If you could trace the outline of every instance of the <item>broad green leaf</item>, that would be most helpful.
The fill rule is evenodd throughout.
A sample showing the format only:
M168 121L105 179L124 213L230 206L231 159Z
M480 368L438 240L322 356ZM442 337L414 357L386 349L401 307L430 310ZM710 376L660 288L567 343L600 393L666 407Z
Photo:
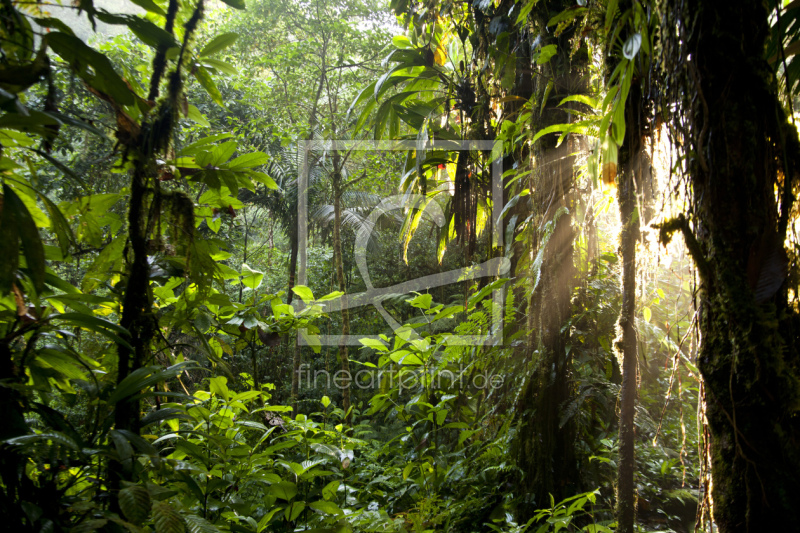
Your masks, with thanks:
M229 390L227 386L227 378L223 376L219 376L215 377L209 378L209 390L212 394L216 394L226 400L228 400L230 396Z
M241 283L247 287L253 290L257 289L260 285L262 281L264 276L263 272L251 269L247 264L243 263L242 268L241 274L242 278Z
M162 8L156 4L151 0L129 0L134 4L148 11L162 16L166 16L166 12Z
M270 159L264 152L253 152L246 154L237 157L228 163L227 167L231 170L247 169L263 165Z
M341 509L337 505L330 501L320 500L315 502L310 503L309 506L313 509L322 513L330 515L342 515L343 513Z
M117 25L125 25L143 42L149 46L157 49L162 47L166 48L177 47L178 44L173 36L168 32L147 19L134 15L113 14L101 11L98 11L96 16L100 20L108 24Z
M36 17L38 18L33 18L34 22L39 25L46 28L52 28L56 29L61 32L65 33L69 35L74 35L73 30L65 22L60 19L51 17Z
M126 518L134 524L141 525L147 518L150 513L151 502L149 493L147 489L140 485L130 485L120 490L118 497L119 506Z
M536 58L536 62L541 65L546 63L550 61L553 56L557 53L557 47L554 43L543 47Z
M281 482L271 485L269 492L278 498L288 501L292 500L296 496L297 492L297 488L296 484L288 481L281 481Z
M44 248L35 223L30 213L23 202L13 189L4 183L3 185L2 226L4 232L9 228L14 228L11 232L11 245L16 240L20 244L31 276L31 280L37 292L41 292L44 287L45 269L45 257ZM4 257L3 273L1 277L0 291L10 290L10 283L13 279L16 261L10 257ZM8 250L10 254L18 255L17 250Z
M100 285L104 281L109 280L110 273L116 271L121 270L124 259L123 252L125 245L125 238L119 237L104 247L87 270L81 283L81 289L86 293L90 292Z
M274 516L276 514L285 508L282 506L276 506L264 515L257 525L257 529L258 533L262 533L267 527L270 521Z
M271 177L264 173L251 170L246 174L254 180L265 185L269 189L275 190L279 189L277 184Z
M411 306L422 309L429 309L431 306L433 296L428 293L424 294L421 294L407 301Z
M247 7L246 6L245 0L222 0L224 3L236 9L243 10Z
M195 105L189 104L188 109L187 118L205 127L210 127L211 125L205 116Z
M302 299L306 303L314 301L313 292L306 286L300 285L292 287L292 291Z
M293 502L286 508L285 512L285 516L288 521L293 522L297 519L305 508L305 502L301 501L296 501L298 502Z
M319 302L324 302L333 300L338 298L342 296L344 293L340 291L336 291L331 293L330 293L316 300L319 304Z
M192 514L188 514L183 516L189 533L221 533L221 530L207 520L199 516ZM255 522L252 518L248 517L255 525Z
M228 141L213 147L209 152L205 152L203 159L199 156L196 158L199 166L203 167L208 165L219 166L227 162L233 154L238 149L238 143L234 141Z
M183 533L184 529L183 520L180 514L170 504L165 501L155 502L152 509L153 521L156 533Z
M380 340L368 338L363 338L358 341L363 345L367 347L372 348L376 350L384 352L390 349L382 342Z
M231 401L243 401L250 400L260 396L264 393L257 391L245 391L234 396Z
M212 69L219 73L231 76L235 76L239 74L239 72L234 66L227 62L222 60L211 58L203 58L202 61L203 65Z
M224 107L221 93L212 78L208 70L203 67L199 67L194 73L195 77L208 94L217 105Z
M157 366L142 367L132 372L119 384L109 398L108 402L112 404L116 403L158 383L174 377L178 375L185 370L187 366L195 365L190 361L186 361L162 370Z
M599 109L599 103L596 98L592 98L586 95L576 94L565 97L559 104L560 106L568 102L579 102L587 105L594 109Z
M230 32L232 33L225 33L217 36L202 48L198 56L203 57L210 56L223 50L234 44L238 37L238 34Z
M390 355L391 360L398 364L418 366L423 364L422 360L418 356L413 353L409 352L405 350L401 350Z
M108 57L91 48L75 36L60 32L54 32L46 35L47 44L60 56L76 70L74 71L91 86L111 97L118 105L133 105L136 97L127 84L114 69Z
M58 320L99 333L118 345L133 349L126 339L131 336L126 329L116 324L101 318L95 316L78 313L65 313L50 316L50 320Z
M330 500L335 498L340 485L340 481L335 480L328 483L322 490L322 495L326 500Z

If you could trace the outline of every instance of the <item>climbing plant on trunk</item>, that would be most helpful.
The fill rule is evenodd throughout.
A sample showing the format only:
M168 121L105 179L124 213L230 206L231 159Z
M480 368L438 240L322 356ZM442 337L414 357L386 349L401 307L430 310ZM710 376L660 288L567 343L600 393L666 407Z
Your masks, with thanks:
M740 0L723 4L702 0L686 2L662 1L665 73L671 82L670 102L681 106L672 117L673 140L681 141L686 178L691 188L691 205L686 213L661 225L661 238L667 242L674 232L681 232L696 264L700 279L700 329L703 338L697 364L703 376L707 417L711 435L710 451L713 482L713 515L720 532L778 530L798 522L800 489L795 477L800 468L798 403L800 399L796 263L792 248L787 249L787 228L795 219L794 209L799 153L796 130L790 125L777 93L775 72L765 56L769 14L778 3Z

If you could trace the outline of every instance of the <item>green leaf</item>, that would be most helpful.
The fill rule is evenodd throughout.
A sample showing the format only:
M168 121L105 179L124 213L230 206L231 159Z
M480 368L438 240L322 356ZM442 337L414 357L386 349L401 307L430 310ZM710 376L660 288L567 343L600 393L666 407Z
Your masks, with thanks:
M190 533L220 533L221 530L205 519L199 516L193 514L189 514L184 517L186 525Z
M411 305L414 307L427 310L431 307L432 300L433 296L428 293L424 294L421 294L407 301Z
M322 490L322 495L326 500L330 500L335 498L340 485L340 481L335 480L328 483Z
M207 69L200 67L194 72L195 77L208 94L217 105L224 107L222 96L220 92Z
M225 33L217 36L213 39L200 51L199 56L204 57L210 56L227 48L234 44L238 37L238 34L230 32L232 33Z
M643 310L643 314L645 321L649 323L651 319L652 313L650 307L644 307Z
M212 148L210 152L206 152L204 159L199 156L196 158L199 165L204 167L208 165L219 166L227 162L239 146L235 141L228 141Z
M148 11L162 16L166 16L166 12L160 7L151 0L129 0L134 4Z
M365 346L383 352L388 351L389 348L381 341L377 339L363 338L358 341Z
M109 244L104 247L87 270L81 283L81 289L86 293L90 292L96 288L101 282L109 280L110 273L121 270L124 259L123 252L125 245L125 238L118 238L112 240Z
M258 391L250 390L252 391L247 391L237 394L232 398L231 402L240 401L246 401L260 396L264 393Z
M215 377L209 378L209 390L211 393L221 397L227 401L231 395L227 386L227 378L223 376L219 376Z
M333 300L338 298L342 296L344 293L340 291L337 291L330 293L316 300L318 302L324 302Z
M4 232L11 228L11 245L15 242L20 244L30 272L32 282L37 292L41 292L44 287L45 269L45 257L44 248L35 223L30 213L23 202L12 188L3 183L2 227ZM18 263L18 259L12 259L9 255L3 258L4 263L0 277L0 289L4 292L11 289L10 285L13 280ZM16 258L19 251L9 249L8 252Z
M275 181L271 177L266 174L262 172L248 171L248 175L254 180L259 182L263 184L268 188L273 190L277 190L279 188Z
M231 170L249 169L250 168L265 165L270 158L264 152L253 152L239 156L232 160L227 166Z
M243 263L242 266L242 273L241 271L242 281L241 279L242 284L251 289L254 290L259 287L262 281L264 276L263 272L251 269L247 264Z
M577 94L565 97L558 105L560 106L568 102L576 101L587 105L594 109L599 109L599 103L597 100L586 95Z
M313 293L312 293L311 289L305 286L301 285L296 286L292 287L292 291L298 296L306 303L314 301Z
M153 505L153 521L156 533L184 533L183 521L180 514L168 502L158 502Z
M195 365L190 361L186 361L172 366L160 371L158 366L154 366L142 367L130 373L116 388L108 399L109 404L113 404L130 397L158 383L174 377L184 371L187 366Z
M107 320L92 315L88 315L80 313L64 313L50 316L50 320L59 320L99 333L118 345L133 349L126 339L130 337L129 332L124 328Z
M285 512L285 516L287 521L294 522L300 515L305 508L305 502L301 501L296 501L298 502L293 502L286 508Z
M73 30L63 21L57 18L47 17L40 17L32 19L40 26L47 28L53 28L59 31L70 35L74 35Z
M246 7L245 0L222 0L224 3L236 9L243 10L245 10Z
M538 139L547 134L554 133L560 133L564 131L569 127L569 124L555 124L542 129L537 132L534 136L531 142L532 143L536 142Z
M276 497L284 500L289 501L295 497L297 493L297 488L295 484L291 482L287 481L281 481L281 482L271 485L269 492Z
M270 521L274 516L274 515L283 510L283 506L276 506L271 510L264 515L257 525L257 529L258 533L262 533L266 528Z
M131 15L113 14L102 11L98 11L96 15L99 20L108 24L117 25L125 25L145 44L153 48L158 48L162 47L166 48L177 47L178 44L170 33L148 20L135 15Z
M400 350L400 351L390 354L390 359L396 363L406 365L412 365L417 366L423 364L422 360L416 355L412 353L405 350Z
M187 118L205 127L210 127L211 125L205 116L195 105L189 104L188 109Z
M234 66L227 62L222 60L210 58L203 58L202 63L204 66L209 67L218 73L233 76L239 75L239 72Z
M73 68L78 75L92 87L109 96L119 105L131 105L135 103L135 96L127 84L114 69L108 57L91 48L75 36L60 32L54 32L46 35L47 44Z
M559 24L564 22L568 22L585 12L589 9L585 7L571 7L561 12L557 15L553 17L548 21L547 26L551 26Z
M557 53L557 47L554 43L543 47L539 53L536 58L536 62L540 65L545 64L550 61L553 56Z
M324 396L321 398L321 402L324 408L327 408L331 403L331 401L329 397L328 396Z
M126 518L134 524L141 525L147 518L150 512L151 503L150 499L150 495L147 489L140 485L130 485L120 490L118 497L119 506Z
M157 422L162 422L166 420L177 419L179 418L193 420L190 416L185 413L183 409L175 408L162 408L151 412L141 419L140 424L142 428Z
M74 440L66 435L56 432L50 432L44 433L31 434L9 439L4 442L8 444L25 447L28 447L35 443L52 441L55 444L69 448L77 452L80 452L80 448Z
M333 515L342 515L343 513L341 509L337 505L330 501L320 500L319 501L313 502L309 504L309 507L324 514Z

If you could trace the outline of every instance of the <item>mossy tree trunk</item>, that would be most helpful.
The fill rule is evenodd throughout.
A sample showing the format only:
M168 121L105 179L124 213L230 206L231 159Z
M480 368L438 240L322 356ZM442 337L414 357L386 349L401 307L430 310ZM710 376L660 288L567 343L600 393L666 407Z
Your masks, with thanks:
M540 231L531 241L530 257L535 257L544 247L544 258L538 269L534 260L527 263L530 270L525 274L538 282L528 302L528 353L533 362L533 371L521 397L519 408L525 418L525 426L520 432L516 446L518 463L525 476L521 484L528 495L526 503L521 506L520 518L530 517L534 509L550 506L550 494L558 501L580 490L581 484L575 452L576 426L572 417L562 417L562 409L574 395L570 341L570 328L565 326L572 313L572 295L575 285L576 271L573 259L576 233L573 223L573 211L576 205L574 187L575 152L579 148L570 140L556 147L557 135L547 135L534 145L534 166L530 187L537 228L552 227L552 232ZM568 95L585 92L587 88L583 70L589 59L584 48L571 55L573 32L566 31L552 44L557 44L559 52L535 79L536 91L546 102L539 107L544 111L534 118L531 131L536 132L549 125L567 122L571 119L557 104ZM539 24L546 27L549 10L544 8Z
M630 100L627 107L627 136L623 157L627 159L621 167L622 171L618 179L618 201L621 227L620 236L620 254L622 263L621 306L618 324L619 335L614 345L621 358L622 378L619 401L619 451L616 490L616 514L619 533L633 533L636 512L635 465L635 407L638 394L638 343L635 323L636 313L636 248L639 235L639 221L637 207L636 183L641 174L641 146L638 123L630 117L637 115L639 100L638 87L632 87Z
M786 531L797 527L800 517L800 431L798 369L798 311L788 301L789 289L785 273L787 266L784 245L796 178L798 151L796 132L788 126L778 99L772 70L764 58L769 12L776 4L750 0L723 1L666 2L667 13L683 21L673 42L673 63L683 68L678 96L690 118L685 145L694 200L689 219L680 217L662 226L662 237L681 229L699 270L702 284L699 300L702 341L698 364L704 379L711 441L713 515L720 531Z
M344 274L344 267L341 232L342 224L342 197L344 186L342 172L343 159L338 151L333 151L333 170L332 181L334 208L333 233L333 252L334 266L339 289L342 292L346 292L346 282ZM341 368L341 379L334 379L334 383L341 387L342 399L342 408L345 413L345 419L348 423L351 419L349 411L351 403L350 396L350 370L347 337L350 332L349 311L342 308L342 321L341 338L338 348L338 352Z

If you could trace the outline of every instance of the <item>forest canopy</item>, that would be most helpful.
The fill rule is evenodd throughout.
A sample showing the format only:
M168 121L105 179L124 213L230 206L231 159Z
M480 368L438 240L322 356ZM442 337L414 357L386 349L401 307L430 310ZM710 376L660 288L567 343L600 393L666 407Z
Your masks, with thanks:
M800 1L735 0L471 0L154 0L57 2L2 0L0 24L0 413L0 518L13 532L351 532L466 533L791 531L800 520L800 304L799 175Z

